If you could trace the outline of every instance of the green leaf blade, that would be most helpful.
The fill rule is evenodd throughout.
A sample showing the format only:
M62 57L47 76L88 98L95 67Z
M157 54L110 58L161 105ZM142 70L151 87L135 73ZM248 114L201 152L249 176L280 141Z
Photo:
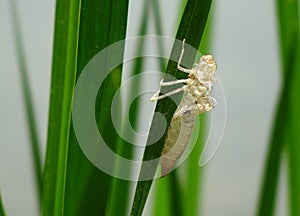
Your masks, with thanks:
M0 194L0 216L5 216L6 215L4 209L4 207L2 203L1 192Z
M300 169L297 168L300 161L299 136L297 131L299 131L299 123L300 117L297 110L298 110L300 104L299 97L299 84L300 78L299 74L300 66L300 34L299 5L299 1L276 0L279 26L279 32L281 48L282 66L282 71L287 84L285 85L290 85L289 100L289 112L286 112L288 117L289 125L288 123L287 144L288 161L289 171L290 199L290 215L300 215L300 202L298 194L300 193L299 181L300 179Z
M77 63L77 55L78 37L79 21L81 1L79 0L69 0L65 1L57 1L56 10L54 39L53 58L52 75L50 95L50 104L48 130L48 137L46 158L43 183L43 215L63 215L65 192L66 170L69 132L70 126L72 101L75 82Z
M65 207L65 215L105 215L107 211L107 205L110 186L113 178L97 168L89 161L80 148L73 128L71 127L68 153L69 159L67 166L66 194ZM94 56L102 50L117 41L125 39L126 31L128 7L128 0L123 0L119 1L101 0L94 1L82 0L82 4L80 20L78 56L78 67L77 80L83 69ZM104 81L98 93L95 106L95 115L99 131L102 136L111 149L115 151L120 141L119 137L114 129L111 119L111 106L112 100L121 83L122 65L120 65L109 74Z
M299 71L300 58L299 17L299 4L297 0L293 1L283 0L276 0L277 8L279 32L283 82L272 133L269 148L265 169L258 210L257 215L266 216L274 214L274 210L275 204L280 165L284 147L287 147L289 174L290 200L290 215L295 216L300 214L300 202L299 197L300 189L299 185L300 175L300 170L298 166L300 162L299 133L298 133L300 129L298 125L300 118L297 110L298 110L300 104L299 97L299 84L300 80Z
M201 195L203 168L199 166L199 161L205 142L205 134L207 127L206 128L207 116L203 115L198 116L198 120L200 124L199 130L193 132L198 136L195 137L196 145L191 153L185 162L187 166L185 174L186 176L186 181L182 184L183 189L182 190L183 197L182 201L184 208L184 215L199 215L200 211ZM199 50L200 52L205 54L210 53L210 45L212 41L210 39L212 34L213 14L214 10L213 9L213 3L207 21L206 27L202 38L201 43ZM181 166L178 171L183 168L184 170L185 166ZM193 140L194 133L191 140Z
M28 70L26 62L24 46L22 42L21 28L19 21L19 15L17 12L17 6L15 0L10 1L11 5L11 11L15 41L17 54L17 58L20 75L23 95L28 126L30 139L31 149L35 174L35 181L37 186L38 198L41 203L42 189L42 165L41 158L40 145L38 136L38 132L36 124L36 119L31 91L30 86Z
M107 215L114 216L128 215L130 208L130 194L132 187L133 183L127 180L125 180L114 178L111 185L107 206ZM133 128L137 127L139 115L140 101L138 97L130 110L128 118L130 118L130 122ZM149 7L150 1L146 1L144 5L143 12L143 17L140 23L139 28L139 35L145 35L147 30L148 17L149 11ZM121 139L116 152L120 155L127 155L130 160L134 153L134 149L129 147L129 143ZM133 77L141 73L143 68L144 63L143 58L137 58L134 62L130 76ZM134 96L137 89L140 89L140 83L136 82L131 85L129 91L130 99L132 95ZM138 42L136 53L138 57L144 48L145 39L141 38ZM126 137L130 135L133 140L135 136L129 131L130 129L124 126L124 119L121 124L122 124L122 132L120 133L126 134ZM118 168L120 161L116 161L116 169L120 169ZM129 173L133 170L128 170ZM123 117L127 119L127 116Z
M185 38L187 43L198 49L206 22L210 7L212 1L196 0L190 0L187 4L177 33L176 38L181 40ZM153 180L149 180L145 181L139 181L137 186L131 211L131 215L141 215L143 211ZM172 117L176 109L176 105L170 101L167 97L166 99L158 101L155 112L159 112L163 114L167 122L167 126L169 125ZM160 157L164 144L164 140L166 135L166 132L157 143L146 147L143 158L143 161L152 160L152 159ZM158 131L162 131L160 120L154 118L152 122L149 134L147 143L151 142L156 135ZM158 164L152 164L152 167L144 167L142 163L140 174L150 179L154 176L155 171ZM167 73L177 78L183 78L183 75L177 72L177 64L174 62L169 62L167 68ZM190 66L193 64L195 56L190 58ZM175 54L175 50L172 50L171 56Z

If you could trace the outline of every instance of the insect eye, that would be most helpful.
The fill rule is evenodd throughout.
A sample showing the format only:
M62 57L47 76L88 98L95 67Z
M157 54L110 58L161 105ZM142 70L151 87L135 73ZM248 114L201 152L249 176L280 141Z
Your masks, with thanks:
M210 59L209 59L208 63L211 64L215 64L215 62L213 58L212 58Z
M195 74L191 73L189 74L189 78L194 79L195 79Z

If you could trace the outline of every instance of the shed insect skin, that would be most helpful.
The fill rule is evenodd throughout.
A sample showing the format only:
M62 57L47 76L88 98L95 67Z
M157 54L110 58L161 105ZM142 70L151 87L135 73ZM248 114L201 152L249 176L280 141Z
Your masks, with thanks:
M189 74L187 79L182 79L168 82L164 82L161 79L160 86L169 86L182 83L186 84L181 87L162 95L159 95L160 91L159 91L151 97L150 101L154 101L162 99L182 91L186 92L179 106L175 112L172 119L166 136L165 143L160 160L161 164L161 173L163 177L174 167L176 162L181 156L185 150L187 145L188 144L193 130L196 117L199 114L203 114L208 112L216 106L216 100L211 95L213 84L217 81L215 77L216 65L214 58L210 55L205 55L201 57L198 64L194 64L193 69L188 69L181 66L184 50L185 38L182 44L182 48L176 69Z

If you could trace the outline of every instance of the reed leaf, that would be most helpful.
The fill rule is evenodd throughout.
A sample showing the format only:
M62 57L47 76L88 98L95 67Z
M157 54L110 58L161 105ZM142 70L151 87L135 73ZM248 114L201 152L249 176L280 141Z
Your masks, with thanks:
M110 190L108 202L107 215L114 216L126 216L130 210L130 194L133 184L131 181L114 178ZM141 36L146 35L149 17L149 6L152 1L146 1L143 6L142 19L139 24L139 31L138 35ZM140 104L139 98L136 98L134 102L131 106L130 113L123 118L130 118L130 121L132 128L137 128L138 124ZM131 159L134 153L134 148L132 148L130 144L123 140L121 140L116 151L119 155L127 155L127 157ZM132 72L129 73L130 77L133 77L141 73L144 65L144 58L136 58L132 68ZM139 56L141 55L145 45L146 40L142 37L138 40L137 49L135 55ZM129 97L127 98L132 98L135 94L141 87L139 82L135 82L129 88ZM130 136L134 141L134 136L128 131L128 127L124 126L124 121L122 121L122 133ZM119 161L116 161L116 169L118 169L118 165Z
M299 110L300 100L300 87L299 89L300 78L299 74L300 68L300 35L299 0L290 1L286 0L276 0L279 28L279 33L281 49L281 60L283 76L283 80L289 89L287 93L283 95L285 102L288 106L283 115L287 118L286 129L285 127L286 133L285 142L287 145L288 165L289 187L290 216L295 216L300 214L300 200L299 196L300 192L300 170L299 166L300 162L300 149L299 142L300 138L299 134L300 128L299 124L300 118Z
M5 216L6 215L4 209L4 207L2 203L1 192L0 194L0 216Z
M283 154L283 150L286 143L287 145L289 160L290 197L291 209L291 215L299 215L299 200L298 195L300 191L299 183L300 171L296 164L300 162L299 152L300 152L297 142L299 143L299 134L297 138L297 129L299 132L299 127L295 122L300 120L298 112L296 110L299 105L299 90L297 86L300 81L298 73L299 69L299 20L298 1L276 0L278 17L280 45L281 50L282 76L283 83L280 95L272 131L266 163L263 182L257 214L263 216L274 215L274 209L277 192L280 164Z
M76 139L76 135L72 127L69 142L69 160L67 168L66 197L65 215L105 215L108 210L108 196L113 178L101 171L92 164L90 162L83 153L79 146ZM98 52L112 44L121 40L125 39L126 31L128 7L128 0L100 0L94 1L82 0L79 35L78 60L78 67L77 80L85 66ZM121 83L122 69L122 64L109 73L104 81L98 93L95 106L95 116L99 131L110 148L117 152L120 144L121 140L114 128L111 118L111 106L112 100ZM125 202L121 196L115 196L119 204ZM113 206L117 211L120 206Z
M177 34L175 38L181 40L185 38L187 43L194 47L198 48L200 43L206 22L207 17L210 9L211 1L199 0L191 0L187 3ZM134 199L131 211L131 215L141 215L143 211L153 180L148 180L146 181L139 181L135 192ZM176 105L172 103L168 97L166 99L158 101L155 112L159 112L163 114L167 122L167 126L169 126L172 117L176 109ZM152 160L152 159L160 157L164 144L164 140L166 135L166 132L157 143L151 145L147 145L143 157L143 161ZM155 118L152 122L147 142L151 142L152 138L161 130L160 126L161 122ZM176 68L177 66L176 62L169 61L167 68L167 73L177 78L183 78L183 75L177 72ZM152 164L151 169L142 165L140 175L145 175L149 178L154 177L155 172L158 164ZM195 56L191 57L190 66L193 64ZM175 49L173 49L171 55L175 55Z
M73 94L75 83L77 64L77 52L78 44L79 22L81 4L81 0L68 0L64 1L56 1L56 8L54 40L51 86L49 118L48 127L48 134L46 158L43 179L43 215L63 215L64 211L65 190L68 153L68 145L71 117L71 111Z
M19 20L19 15L17 11L17 5L15 0L10 0L11 8L11 12L12 24L14 35L15 43L17 54L17 58L22 88L22 93L23 95L26 114L28 130L29 130L31 148L35 179L36 187L38 195L38 200L41 201L42 191L42 170L40 149L40 145L38 136L38 132L36 124L36 119L33 102L29 79L28 68L26 62L25 52L24 47L22 40L21 28Z

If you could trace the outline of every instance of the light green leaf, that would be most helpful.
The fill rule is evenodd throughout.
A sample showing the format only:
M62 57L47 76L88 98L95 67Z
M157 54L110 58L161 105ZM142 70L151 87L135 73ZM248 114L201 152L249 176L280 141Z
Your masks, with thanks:
M12 25L14 33L16 50L17 52L17 58L20 75L21 82L22 86L22 90L24 101L28 128L30 137L31 148L33 163L35 174L35 178L37 189L39 201L41 201L42 191L42 170L40 150L40 146L38 136L38 131L36 126L36 122L32 94L30 87L28 70L26 62L24 46L22 42L21 28L19 21L19 15L17 11L17 5L15 0L11 0L11 15L13 24Z
M60 1L58 0L56 4L55 30L54 37L53 59L50 98L50 104L48 128L48 134L46 160L43 178L43 215L51 216L54 215L58 216L63 214L64 208L66 176L66 172L68 157L68 146L71 116L72 101L76 75L77 65L77 54L80 12L81 8L81 0L70 0Z
M300 202L299 197L300 189L299 185L300 175L300 170L298 164L300 163L299 132L299 123L300 117L298 113L299 101L299 87L300 78L298 74L300 61L299 52L299 20L298 1L296 0L291 1L287 0L277 0L277 6L279 22L279 29L283 78L283 83L276 115L275 119L268 152L263 182L257 215L263 216L274 215L274 210L278 183L280 163L283 155L283 151L285 144L287 144L289 168L290 196L291 215L295 216L300 214Z

